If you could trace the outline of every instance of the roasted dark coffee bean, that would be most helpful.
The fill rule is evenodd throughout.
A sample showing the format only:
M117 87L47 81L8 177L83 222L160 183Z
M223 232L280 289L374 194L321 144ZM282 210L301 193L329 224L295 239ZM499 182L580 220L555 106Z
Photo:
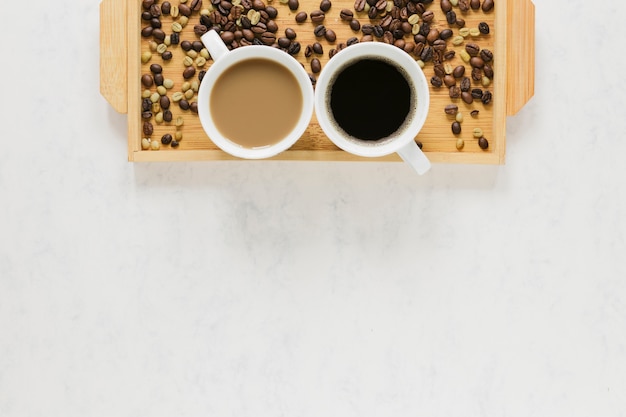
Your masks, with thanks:
M152 36L154 29L152 26L145 26L141 31L141 36L144 37L148 37Z
M350 21L353 19L354 15L352 11L348 9L342 9L340 12L340 18L345 21Z
M400 29L396 29L392 31L393 38L396 39L402 39L404 36L404 31Z
M191 67L188 67L184 70L183 75L184 79L188 79L192 78L195 74L196 73L196 69L192 66L189 66Z
M263 33L260 38L264 44L268 45L272 45L276 40L276 35L268 31Z
M318 24L324 21L325 17L325 13L320 10L315 10L311 12L309 16L312 22Z
M162 24L160 19L157 18L153 18L150 20L150 24L153 29L158 29L162 28Z
M430 30L426 37L427 41L431 44L436 40L439 39L439 31L435 28L434 28Z
M357 37L350 37L346 42L347 46L349 46L353 45L357 43L359 43L359 41Z
M491 103L492 101L492 93L489 91L484 91L481 100L484 105L487 105Z
M319 42L315 42L312 47L314 52L317 54L323 54L323 47Z
M325 35L327 30L325 26L323 25L319 25L315 27L313 32L316 37L322 37Z
M489 144L487 139L483 137L480 137L478 141L478 144L481 149L485 150L488 148Z
M479 54L485 63L490 62L493 60L493 53L488 49L482 49Z
M336 36L335 32L331 29L327 29L325 32L324 36L327 41L331 43L335 42L336 40Z
M142 2L142 6L145 10L149 10L149 9L155 2L155 0L143 0Z
M453 99L458 99L461 95L461 91L459 87L457 86L453 86L449 88L449 97Z
M374 26L371 24L363 24L361 27L361 31L364 35L368 35L373 34L374 30Z
M472 68L471 77L473 81L478 82L482 81L482 72L480 68L474 68L476 67Z
M468 91L462 91L461 94L461 98L466 104L470 104L473 102L473 98L470 92Z
M172 59L173 57L173 53L170 51L165 51L161 56L164 61L168 61Z
M403 51L406 44L407 43L403 40L405 39L398 38L400 39L396 39L393 44L400 49L402 49L403 49Z
M471 117L476 118L479 116L479 110L472 110L470 113Z
M154 128L151 122L144 122L143 125L143 132L145 136L150 136L153 134Z
M149 11L152 17L153 17L157 18L161 16L161 9L159 5L158 4L154 4L150 7Z
M161 143L164 145L168 145L172 142L173 138L172 138L171 134L166 134L161 137Z
M454 50L448 50L444 52L443 59L447 61L450 60L451 60L455 57L456 53Z
M150 71L154 74L158 74L162 73L163 69L161 65L157 64L151 64L150 67Z
M363 35L360 40L360 42L372 42L374 41L374 37L371 35Z
M199 37L205 34L208 30L209 29L205 26L200 24L198 25L194 25L194 34Z
M192 112L197 114L198 112L198 103L196 102L192 102L189 107Z
M252 30L248 29L244 29L241 31L244 39L251 42L255 37L254 31L253 33Z
M222 40L226 45L230 45L233 42L234 38L234 34L233 32L225 31L221 33L220 36Z
M489 25L485 22L480 22L478 26L480 33L485 35L490 33L490 29Z
M193 11L200 11L200 10L202 6L202 0L192 0L190 7Z
M456 85L456 80L452 75L448 74L447 74L443 77L443 81L446 86L449 87Z
M375 3L374 8L379 12L381 12L385 10L387 6L387 0L379 0Z
M190 7L185 4L181 3L178 7L179 7L179 11L180 15L187 17L190 17L192 12Z
M177 148L179 146L179 142L175 140L172 141L170 146L173 148Z
M163 74L159 73L154 75L154 84L157 86L162 86L164 82L164 78Z
M278 31L278 27L277 23L273 20L269 20L266 24L267 30L273 33L275 33Z
M446 114L454 116L458 113L458 106L454 104L450 104L446 106L444 110Z
M420 58L423 60L421 61L427 62L431 61L433 57L433 49L429 46L425 46L422 52L421 53Z
M288 0L288 3L287 3L290 10L294 11L298 9L299 7L299 0Z
M382 40L384 43L391 44L394 42L394 38L393 34L389 31L386 31L384 32ZM432 57L432 50L431 52L431 59Z
M493 79L494 75L494 73L493 69L490 64L485 64L483 68L483 71L486 77L490 78L488 79Z
M253 40L252 44L254 45L265 46L265 45L260 39L255 37Z
M198 77L198 81L201 83L203 79L206 74L206 70L201 70L200 72L199 70Z
M430 24L425 22L420 25L420 27L419 34L423 36L424 36L425 39L426 37L430 31Z
M453 10L451 10L446 13L446 19L447 23L451 25L455 24L457 19L456 14Z
M297 33L291 28L286 28L285 31L285 35L288 39L293 40L297 37Z
M403 48L405 52L409 53L409 54L413 53L413 52L415 48L415 43L413 42L406 42L404 48Z
M266 6L264 2L261 0L252 0L252 8L257 11L259 11L264 10ZM226 2L224 1L226 0L222 0L222 3Z
M423 13L422 16L421 15L423 21L428 23L432 22L435 16L433 11L428 10Z
M378 0L366 0L367 4L372 7L374 7Z
M279 37L277 41L278 45L282 48L288 48L291 43L291 41L286 37ZM306 50L310 49L308 45L305 51L305 56L310 56L310 54L308 55L306 55Z
M467 77L463 77L461 80L460 85L461 91L464 92L469 92L471 88L471 82L469 78Z
M307 45L305 48L304 55L307 59L309 57L313 54L313 50L312 45ZM280 47L280 44L279 45Z
M291 55L295 55L300 52L301 48L301 44L299 42L295 41L293 42L292 42L288 48L287 52Z
M152 20L152 16L149 11L143 11L141 17L143 21L150 21Z
M441 40L446 40L452 37L453 33L453 32L451 29L447 28L441 31L439 35Z
M260 22L259 22L251 28L252 31L258 35L259 35L267 31L267 27L264 23Z
M173 117L171 110L167 109L163 112L163 120L168 123L172 121Z
M153 84L153 77L149 74L144 74L141 78L141 82L144 87L151 87Z
M484 0L482 7L483 12L487 12L491 11L494 7L494 0Z
M458 0L458 6L460 11L464 13L470 10L469 0Z
M320 3L319 8L324 12L326 12L331 8L332 4L330 0L322 0Z
M470 59L470 65L474 68L483 68L484 66L484 62L480 57L476 56Z
M366 4L366 0L355 0L354 5L354 10L358 12L363 12Z
M482 89L476 88L471 90L471 94L474 99L482 99L483 92Z
M152 101L149 99L151 98L144 98L142 101L142 111L148 111L150 110L152 106Z
M376 8L375 7L371 7L367 13L369 18L372 19L376 19L378 12Z
M143 111L142 114L142 119L147 120L151 119L153 115L154 114L150 111Z
M373 35L377 38L382 38L382 37L384 34L384 30L381 25L376 25L374 26Z
M456 121L452 123L451 128L453 134L457 135L461 133L461 124L458 122Z
M189 110L189 102L185 99L183 99L179 101L179 107L183 110Z
M192 49L196 51L196 52L200 52L203 48L204 50L204 44L200 41L196 41L192 42Z
M444 66L442 65L444 64L438 63L440 64L435 64L433 67L435 75L442 78L446 75Z
M441 10L445 13L449 12L452 8L452 5L450 1L448 0L441 0L440 4Z
M182 48L183 50L184 51L188 51L192 49L192 45L191 42L185 40L180 43L181 50Z
M250 29L252 26L250 19L246 16L245 15L240 17L240 24L242 28L246 29Z
M358 19L353 18L350 22L349 24L350 28L354 31L358 31L361 29L361 25Z
M470 0L470 5L471 9L476 10L478 10L480 7L480 0Z
M169 15L171 10L171 3L167 1L161 5L161 10L162 14L167 15Z
M321 64L319 59L317 58L313 58L310 65L311 67L311 71L315 74L319 73L321 70Z
M275 19L278 15L278 11L275 7L271 6L266 6L265 9L265 11L268 15L270 19Z
M438 39L433 42L433 46L432 44L434 50L442 53L446 50L447 46L445 41L441 39Z
M330 49L328 55L330 60L337 52L336 49L332 48L334 49Z
M462 78L465 73L465 66L461 65L459 65L454 68L452 73L455 78Z
M480 51L480 48L477 44L473 43L467 43L465 47L466 52L472 57L474 57L478 55Z
M412 25L406 21L403 21L401 24L401 28L405 35L406 34L410 34L412 30Z

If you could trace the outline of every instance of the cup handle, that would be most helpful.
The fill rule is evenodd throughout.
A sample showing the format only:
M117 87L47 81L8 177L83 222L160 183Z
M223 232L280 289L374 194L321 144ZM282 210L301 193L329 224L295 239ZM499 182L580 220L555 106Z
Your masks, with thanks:
M215 30L210 30L202 36L201 40L206 47L210 54L213 61L217 61L222 57L230 51L228 49L219 35Z
M412 141L403 147L397 152L401 158L413 168L419 175L423 175L425 173L431 168L431 164L429 160L426 156L414 141Z

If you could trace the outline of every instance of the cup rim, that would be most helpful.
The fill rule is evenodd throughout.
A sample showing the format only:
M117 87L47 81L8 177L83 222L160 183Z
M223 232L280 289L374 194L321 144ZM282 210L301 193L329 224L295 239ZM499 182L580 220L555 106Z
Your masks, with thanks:
M216 146L233 156L246 159L261 159L273 157L293 146L307 129L313 115L314 107L314 91L308 74L298 61L283 51L266 46L256 45L233 49L211 65L203 79L198 92L198 103L207 103L198 107L198 114L203 129ZM213 84L223 72L237 63L250 59L266 59L277 63L288 69L295 77L300 87L303 101L303 109L296 125L288 135L277 143L266 147L253 149L241 146L223 136L216 127L208 105Z
M317 80L315 94L315 112L318 123L328 138L337 146L345 151L359 156L370 157L377 157L391 154L396 152L414 140L425 123L428 115L430 100L430 94L426 78L422 70L414 59L409 56L406 52L394 46L379 42L367 42L349 46L333 56L323 68ZM362 146L345 138L345 132L339 130L330 119L327 109L327 94L330 94L329 85L337 71L357 60L367 57L369 55L374 55L389 59L395 62L404 69L411 78L418 97L416 107L415 117L411 121L396 138L386 143L374 146Z

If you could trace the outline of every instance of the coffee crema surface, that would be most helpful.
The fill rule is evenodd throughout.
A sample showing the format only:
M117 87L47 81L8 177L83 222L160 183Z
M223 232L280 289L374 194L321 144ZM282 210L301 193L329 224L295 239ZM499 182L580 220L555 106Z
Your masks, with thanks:
M286 67L269 59L255 58L242 61L227 69L214 83L209 100L209 107L215 126L224 137L240 146L253 149L270 146L279 142L289 134L297 124L303 109L303 97L297 79Z
M382 59L367 58L353 62L341 70L332 83L330 94L330 106L334 120L338 126L350 136L362 140L373 141L389 137L402 128L407 121L407 117L412 109L416 104L415 90L404 74L395 66Z

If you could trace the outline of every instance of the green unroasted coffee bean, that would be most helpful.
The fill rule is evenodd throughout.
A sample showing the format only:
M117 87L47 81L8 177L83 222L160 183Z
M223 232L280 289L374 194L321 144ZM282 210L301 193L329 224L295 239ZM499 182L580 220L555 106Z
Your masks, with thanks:
M195 65L199 68L201 68L205 66L206 64L206 59L200 56L198 57L197 57L195 61Z
M203 48L200 52L200 56L208 60L210 57L210 55L207 49L205 48Z
M174 81L170 79L164 79L163 84L163 85L166 89L170 89L173 88L174 84Z
M445 74L449 74L448 75L452 74L454 69L450 63L446 62L444 65L444 70Z
M176 141L180 142L183 138L183 134L182 131L179 130L175 132L175 137Z
M479 138L483 136L483 132L481 128L474 128L473 132L473 136L478 139Z
M142 94L142 98L150 98L150 97L152 94L151 90L147 89L145 90L143 90Z
M412 26L411 31L412 35L417 35L420 31L420 25L416 23Z
M188 100L192 99L194 97L195 93L191 88L184 93L184 97Z
M455 7L458 5L458 0L449 0L451 5Z
M163 112L158 112L155 116L155 121L160 124L163 123Z
M161 96L165 96L167 93L167 89L162 85L157 87L157 93Z
M464 37L468 37L466 36L470 35L470 29L466 27L464 27L459 30L459 34Z
M159 102L157 102L152 104L151 109L152 113L156 114L157 113L161 111L161 108Z
M419 19L419 15L416 13L411 15L408 18L408 23L411 23L409 24L414 25L418 23Z
M172 96L172 101L176 102L180 102L184 97L184 94L181 92L174 92Z
M157 52L157 48L158 44L155 41L151 40L150 40L148 44L151 52Z
M460 151L464 148L464 144L465 144L463 139L462 138L458 138L456 142L456 149Z
M193 49L190 49L190 50L186 52L186 55L191 58L194 59L198 56L198 52Z
M172 25L172 31L176 33L178 33L182 32L183 29L181 24L178 22L174 22Z
M193 80L191 83L191 90L192 90L197 93L199 89L199 82L197 80Z
M141 57L141 61L142 63L146 63L150 61L152 57L152 53L150 51L146 51L142 53Z
M459 54L463 61L467 63L469 63L469 62L471 58L469 54L465 50L461 50Z
M179 21L179 22L183 28L187 26L189 19L188 17L184 16L180 16Z
M462 123L463 121L463 114L460 112L459 111L456 115L455 119L458 123Z
M480 36L480 30L477 28L472 28L468 30L470 31L469 32L470 36L475 37Z
M181 89L184 93L185 92L191 88L191 83L189 81L185 81L182 85Z
M160 142L156 140L150 142L150 148L153 150L159 150L160 148Z
M163 43L160 44L159 43L156 49L156 52L160 54L162 54L167 51L167 45L166 45Z
M155 103L159 101L160 100L160 96L158 92L155 92L151 94L150 99L153 102L151 103Z
M419 67L423 69L425 68L425 62L421 60L418 60L416 61Z
M176 18L179 16L180 12L178 6L172 5L170 11L170 15L172 18Z
M456 46L457 46L461 45L464 41L464 40L463 36L459 35L456 35L452 40L452 44Z
M482 86L486 87L490 85L491 83L491 79L489 77L485 76L482 77L482 83L481 81Z
M194 61L192 57L188 56L186 56L183 60L183 64L185 67L189 67L193 65Z
M150 149L150 142L151 142L149 138L142 138L141 144L142 150L146 150Z
M180 127L183 126L184 122L184 118L182 116L178 116L176 119L175 124L176 127Z

